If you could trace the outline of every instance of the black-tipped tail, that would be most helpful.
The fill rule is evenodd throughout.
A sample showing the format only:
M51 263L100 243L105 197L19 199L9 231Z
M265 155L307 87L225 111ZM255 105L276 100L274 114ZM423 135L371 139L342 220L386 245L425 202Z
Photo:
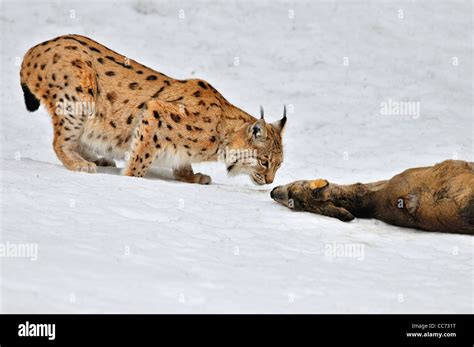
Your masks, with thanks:
M32 94L30 90L26 84L21 84L22 90L23 90L25 103L27 110L32 112L37 110L38 109L40 105L40 101Z

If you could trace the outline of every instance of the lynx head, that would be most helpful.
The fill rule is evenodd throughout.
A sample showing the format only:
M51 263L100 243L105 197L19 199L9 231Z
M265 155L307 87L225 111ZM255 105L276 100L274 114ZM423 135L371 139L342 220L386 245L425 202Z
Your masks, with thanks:
M256 184L260 185L272 183L275 177L276 172L280 167L283 161L282 137L286 124L286 108L285 106L283 117L279 121L272 123L267 123L264 118L263 108L261 108L261 118L252 123L246 125L232 136L228 144L229 149L226 154L227 171L229 175L248 174L252 180Z

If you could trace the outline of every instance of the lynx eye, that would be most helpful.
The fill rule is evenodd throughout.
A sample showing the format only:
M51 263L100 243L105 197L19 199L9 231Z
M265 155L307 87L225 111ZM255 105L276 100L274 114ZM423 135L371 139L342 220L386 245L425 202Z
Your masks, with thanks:
M268 168L269 162L266 160L261 160L260 163L263 167Z

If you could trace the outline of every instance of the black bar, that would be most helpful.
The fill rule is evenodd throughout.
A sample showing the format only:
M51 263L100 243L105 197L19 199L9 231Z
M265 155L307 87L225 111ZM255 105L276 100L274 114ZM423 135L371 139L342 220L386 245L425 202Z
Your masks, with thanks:
M110 345L152 346L180 344L185 342L194 344L214 342L220 345L239 344L245 346L257 343L286 343L292 346L305 345L324 346L343 343L353 345L363 343L376 343L380 346L432 345L447 346L473 346L473 315L467 315L235 315L86 315L0 315L0 347L19 346L70 346L77 345L88 346L100 344ZM44 336L19 336L20 329L24 335L28 326L31 333L42 331ZM51 330L47 330L44 325L39 328L34 324L54 324L54 340ZM414 333L422 336L407 336Z

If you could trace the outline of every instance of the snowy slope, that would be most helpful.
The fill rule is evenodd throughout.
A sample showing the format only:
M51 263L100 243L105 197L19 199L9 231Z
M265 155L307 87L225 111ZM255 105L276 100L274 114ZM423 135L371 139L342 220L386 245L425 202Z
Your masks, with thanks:
M429 233L395 227L373 220L356 220L347 224L326 217L290 211L269 199L271 187L298 179L324 178L340 183L385 179L409 167L432 164L451 157L473 161L472 68L472 5L471 1L421 2L319 2L215 1L141 2L46 2L2 0L1 5L1 99L0 112L1 244L37 244L37 259L1 257L0 312L448 312L473 312L473 240L470 236ZM270 120L280 118L284 102L289 105L289 123L285 139L285 161L272 186L256 187L245 177L227 178L222 164L199 165L197 169L214 177L212 186L187 185L151 175L147 180L118 176L118 169L101 169L99 174L72 173L60 165L53 151L51 122L43 108L32 115L25 110L19 85L19 60L30 46L67 32L87 35L117 51L176 78L200 77L208 80L232 102L255 115L262 103ZM388 100L419 102L421 115L382 115L379 105ZM331 252L352 245L358 254Z

